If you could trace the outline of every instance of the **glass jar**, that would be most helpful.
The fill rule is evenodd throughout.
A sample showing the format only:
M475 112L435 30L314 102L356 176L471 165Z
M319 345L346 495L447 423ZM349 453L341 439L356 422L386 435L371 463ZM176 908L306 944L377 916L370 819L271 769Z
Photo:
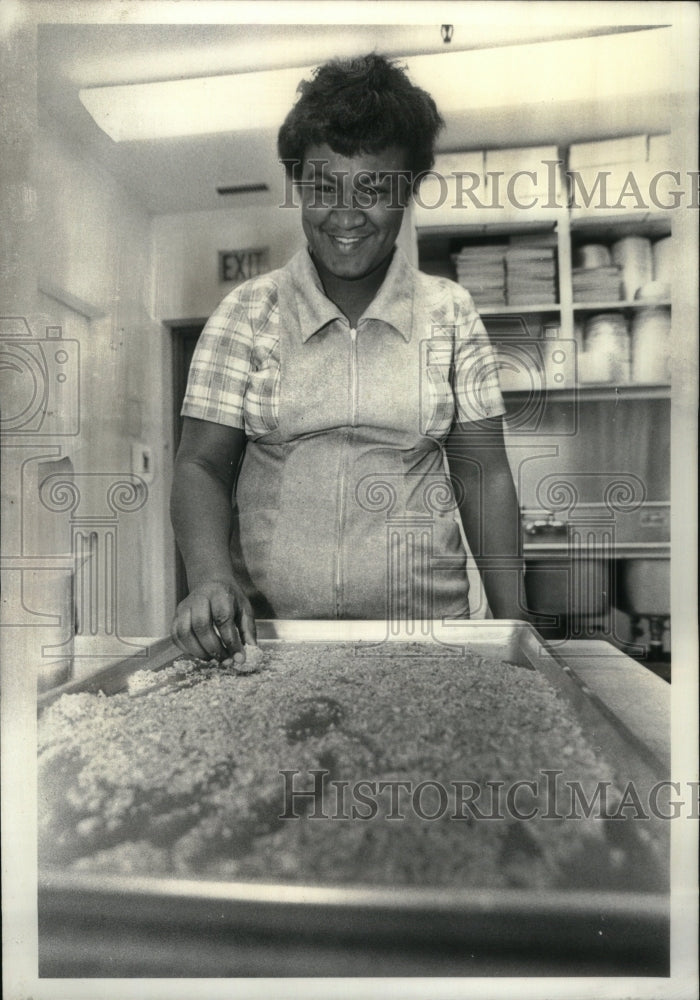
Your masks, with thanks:
M669 308L661 307L651 307L638 310L632 324L632 364L631 373L632 381L638 383L666 383L670 381L669 360L669 346L671 326L671 313Z
M589 318L585 326L584 343L584 352L588 356L587 365L590 370L596 373L596 377L592 381L619 383L627 383L630 379L630 336L626 320L621 313L602 313Z

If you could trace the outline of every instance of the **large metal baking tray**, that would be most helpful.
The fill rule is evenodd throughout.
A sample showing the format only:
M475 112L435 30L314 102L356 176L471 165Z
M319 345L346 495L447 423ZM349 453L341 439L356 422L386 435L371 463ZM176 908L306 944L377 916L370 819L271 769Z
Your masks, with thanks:
M101 875L44 869L39 876L40 974L54 976L437 975L667 975L669 970L669 901L666 892L575 890L559 891L301 886ZM613 766L622 784L633 780L641 791L668 777L668 765L586 688L572 668L562 664L530 626L519 622L483 621L463 623L420 622L408 631L390 631L385 622L260 622L261 642L307 641L365 643L437 641L476 653L496 656L541 672L572 705L585 734ZM161 669L178 652L164 640L151 648L149 662L137 656L40 696L39 709L63 693L89 690L111 694L123 688L130 673L144 668Z

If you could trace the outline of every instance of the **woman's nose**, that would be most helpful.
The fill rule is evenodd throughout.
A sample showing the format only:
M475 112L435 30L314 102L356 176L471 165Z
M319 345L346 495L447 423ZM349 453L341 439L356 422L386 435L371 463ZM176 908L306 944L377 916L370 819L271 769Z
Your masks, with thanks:
M341 206L332 210L332 216L334 224L343 229L350 229L357 228L363 225L365 220L364 212L356 205L353 198L352 204Z

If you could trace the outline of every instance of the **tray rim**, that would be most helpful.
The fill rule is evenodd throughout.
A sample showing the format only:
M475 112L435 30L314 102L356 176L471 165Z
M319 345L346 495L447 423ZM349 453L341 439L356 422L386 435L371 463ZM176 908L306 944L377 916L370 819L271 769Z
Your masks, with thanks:
M321 943L340 936L343 940L384 945L397 939L405 946L458 945L465 949L482 948L504 954L527 950L543 958L553 953L586 955L592 960L627 954L664 959L670 946L670 894L637 892L626 895L608 891L477 890L401 887L293 885L263 882L213 882L139 876L110 876L47 872L39 880L39 915L42 922L95 919L108 929L110 920L131 922L133 926L161 926L164 916L169 930L179 927L196 937L213 932L256 932Z
M193 901L240 904L259 903L269 906L292 904L307 909L321 906L336 908L351 906L378 909L388 908L424 912L426 907L447 912L470 910L475 913L500 912L505 908L534 915L539 912L569 914L573 911L598 915L605 910L657 918L667 911L670 894L638 891L627 893L599 889L583 890L556 889L550 890L429 887L425 886L327 885L311 883L285 883L257 880L234 880L230 881L162 876L128 875L44 869L39 890L57 893L75 890L117 896L141 896L154 895L160 898L189 899Z

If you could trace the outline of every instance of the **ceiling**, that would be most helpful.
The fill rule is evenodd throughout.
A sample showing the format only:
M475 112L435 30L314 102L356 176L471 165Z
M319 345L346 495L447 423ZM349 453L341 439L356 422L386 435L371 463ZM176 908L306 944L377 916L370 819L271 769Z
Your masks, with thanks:
M608 24L575 23L574 14L555 25L550 14L547 25L539 15L508 26L502 19L455 27L451 44L443 43L439 25L223 24L41 24L38 28L38 95L40 124L62 134L76 149L96 159L122 182L147 210L159 214L277 203L282 194L282 172L276 157L275 130L261 129L227 134L115 143L99 129L79 100L79 88L316 65L328 58L374 50L408 60L433 53L449 55L444 65L462 66L454 85L464 87L464 105L445 113L446 128L441 137L439 150L545 144L668 129L679 97L665 76L673 61L668 32L655 32L661 39L659 69L649 81L650 100L630 93L609 101L604 93L586 93L574 101L559 99L555 78L549 78L546 100L534 83L543 80L552 39L585 36L596 36L622 30ZM470 108L468 78L468 53L479 52L482 66L489 53L505 46L527 46L509 50L520 59L527 53L526 72L514 75L501 107ZM265 182L270 192L221 196L216 187ZM639 66L622 66L620 74L638 74Z

